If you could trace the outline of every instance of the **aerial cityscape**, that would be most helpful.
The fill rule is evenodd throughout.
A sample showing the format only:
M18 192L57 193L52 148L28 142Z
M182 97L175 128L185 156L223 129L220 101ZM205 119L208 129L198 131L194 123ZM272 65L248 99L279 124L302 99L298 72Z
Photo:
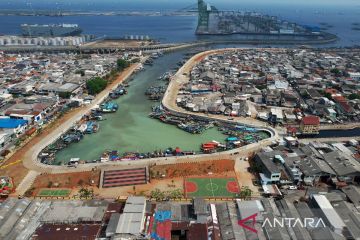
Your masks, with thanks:
M323 240L360 239L360 4L355 0L331 1L318 0L295 3L283 0L256 1L206 0L147 1L79 0L57 2L38 0L0 2L0 152L0 240L207 240Z

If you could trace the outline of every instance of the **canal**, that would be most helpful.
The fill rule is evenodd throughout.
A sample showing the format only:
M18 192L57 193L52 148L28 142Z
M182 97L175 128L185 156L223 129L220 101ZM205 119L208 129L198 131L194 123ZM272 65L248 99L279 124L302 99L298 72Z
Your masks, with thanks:
M339 137L337 138L344 137L356 137L360 136L360 128L353 128L355 129L351 129L333 130L321 130L319 134L319 135L314 136L317 138L328 138Z
M100 122L100 128L98 132L91 135L87 135L78 143L74 143L57 153L54 164L60 164L67 163L72 158L78 158L89 161L99 159L102 154L105 150L117 150L121 153L128 152L138 152L143 153L152 152L155 150L164 150L170 147L174 148L179 146L182 150L191 151L199 151L201 143L213 140L224 142L226 136L220 132L215 128L208 129L202 134L191 134L181 130L175 126L162 123L155 119L149 118L148 115L151 111L151 107L159 103L148 100L144 93L148 87L160 84L157 78L164 73L177 66L177 63L183 58L185 51L179 51L167 54L154 61L154 66L146 66L145 70L135 75L134 80L130 82L127 95L121 97L115 101L119 104L119 109L116 113L104 115L105 121Z

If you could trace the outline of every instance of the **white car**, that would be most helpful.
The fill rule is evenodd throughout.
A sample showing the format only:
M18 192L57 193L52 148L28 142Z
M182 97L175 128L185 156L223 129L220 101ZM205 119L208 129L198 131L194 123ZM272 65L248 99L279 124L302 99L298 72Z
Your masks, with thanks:
M297 186L289 186L289 190L297 190L298 189Z

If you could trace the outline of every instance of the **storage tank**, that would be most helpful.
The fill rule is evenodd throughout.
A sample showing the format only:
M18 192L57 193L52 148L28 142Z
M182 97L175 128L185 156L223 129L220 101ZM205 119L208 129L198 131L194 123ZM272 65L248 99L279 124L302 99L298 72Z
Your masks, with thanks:
M37 45L39 44L39 42L38 38L33 38L32 40L32 44Z
M56 46L57 44L56 39L54 38L50 38L49 40L50 44L48 45Z

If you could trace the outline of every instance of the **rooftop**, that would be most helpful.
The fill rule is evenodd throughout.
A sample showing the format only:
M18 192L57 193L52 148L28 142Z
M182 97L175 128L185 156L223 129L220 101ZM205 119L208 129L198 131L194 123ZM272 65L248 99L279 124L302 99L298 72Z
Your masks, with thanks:
M27 120L20 119L6 118L0 118L0 128L4 128L8 129L12 128L16 128L20 126L23 126L27 124Z
M320 123L320 118L317 116L307 116L303 117L302 121L304 125L319 125Z
M44 224L36 230L36 231L32 236L32 240L47 240L51 239L54 240L77 239L95 240L99 233L101 228L101 224Z

